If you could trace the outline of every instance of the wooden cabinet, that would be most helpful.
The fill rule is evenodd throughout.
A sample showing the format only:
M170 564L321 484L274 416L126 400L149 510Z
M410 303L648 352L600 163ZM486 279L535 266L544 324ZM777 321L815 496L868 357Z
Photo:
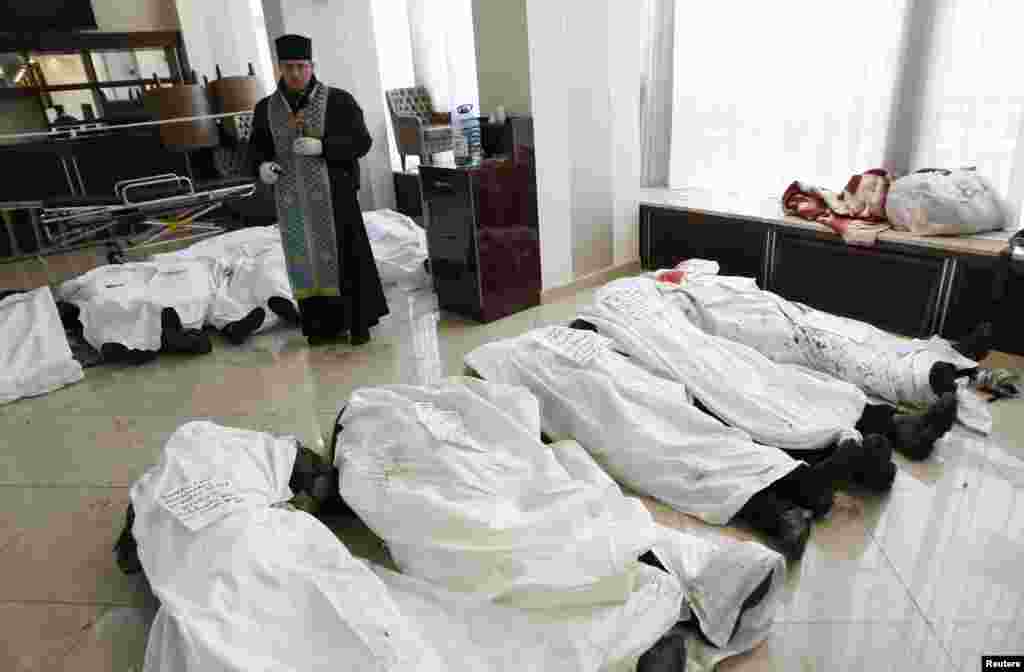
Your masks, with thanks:
M539 304L541 287L539 232L535 191L532 187L533 172L530 162L488 161L473 168L452 168L421 165L420 171L431 271L440 307L483 322L488 322Z

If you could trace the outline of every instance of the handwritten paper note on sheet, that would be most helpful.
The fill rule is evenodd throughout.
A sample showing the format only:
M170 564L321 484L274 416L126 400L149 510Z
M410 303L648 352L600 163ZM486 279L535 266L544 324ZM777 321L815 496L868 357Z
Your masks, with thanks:
M187 483L163 494L160 501L162 505L192 531L197 531L238 509L246 501L235 492L233 485L229 480L203 479Z
M477 444L468 433L460 415L454 411L441 409L429 402L419 402L414 405L417 418L438 441L463 445L476 448Z
M538 333L538 340L543 345L573 362L581 366L586 366L608 345L609 339L589 331L580 330L563 327L551 327Z
M655 299L637 288L633 287L628 287L609 293L603 298L603 302L610 308L625 315L633 320L647 322L656 320L662 312L663 306L658 305Z

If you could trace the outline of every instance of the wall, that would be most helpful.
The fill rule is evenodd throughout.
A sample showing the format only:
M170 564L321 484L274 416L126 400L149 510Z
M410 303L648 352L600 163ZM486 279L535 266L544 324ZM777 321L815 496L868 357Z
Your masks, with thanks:
M224 76L248 75L248 66L251 62L267 93L272 90L275 80L267 38L261 0L177 0L177 10L191 68L195 70L201 83L203 75L214 80L218 64Z
M408 4L407 0L374 0L372 4L376 42L376 49L380 63L381 83L384 93L390 89L412 87L415 83L415 70L413 61ZM401 171L401 162L389 115L386 127L388 147L392 170Z
M179 23L175 0L92 0L93 8L99 30L106 32L122 32L178 30Z
M498 106L504 106L509 114L529 116L531 112L526 0L473 0L473 12L480 108L484 115L492 115Z
M372 0L351 0L341 3L330 0L281 0L284 32L306 35L313 40L313 56L318 77L328 85L344 89L351 93L362 107L367 125L373 138L373 147L362 161L362 181L359 199L364 210L394 207L394 188L387 132L388 118L381 79L381 69L374 28Z
M639 118L643 18L626 4L612 0L527 0L529 59L537 161L543 283L545 289L561 286L581 277L638 259L637 216L640 175Z
M475 110L479 109L476 50L474 45L472 0L450 0L440 3L435 0L408 0L409 23L416 84L425 86L431 94L435 110L448 112L453 104L472 104Z

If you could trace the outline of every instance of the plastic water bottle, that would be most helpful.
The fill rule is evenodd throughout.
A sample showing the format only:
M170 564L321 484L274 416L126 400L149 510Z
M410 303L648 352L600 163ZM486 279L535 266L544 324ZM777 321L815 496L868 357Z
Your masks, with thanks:
M479 120L473 114L473 104L463 104L456 107L453 117L453 132L455 136L455 156L457 165L472 165L480 162L482 152L481 132Z

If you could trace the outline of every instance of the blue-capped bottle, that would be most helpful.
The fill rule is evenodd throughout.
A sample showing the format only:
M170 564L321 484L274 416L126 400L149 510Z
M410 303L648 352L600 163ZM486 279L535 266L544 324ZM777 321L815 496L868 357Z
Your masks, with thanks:
M473 113L474 106L470 104L462 104L456 106L453 118L453 132L456 136L455 141L455 156L457 165L474 165L480 162L482 153L481 130L479 120Z

